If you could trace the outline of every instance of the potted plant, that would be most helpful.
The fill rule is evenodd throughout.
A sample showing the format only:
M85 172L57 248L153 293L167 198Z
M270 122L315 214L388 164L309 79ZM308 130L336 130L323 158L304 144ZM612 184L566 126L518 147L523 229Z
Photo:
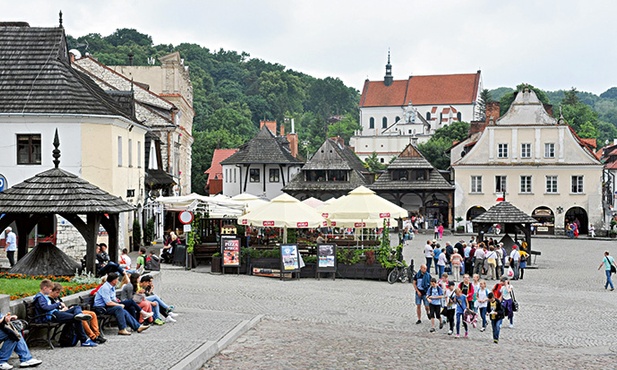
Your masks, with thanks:
M456 224L456 232L459 233L463 233L465 230L465 225L460 223L463 221L463 218L459 216L455 218Z
M220 252L217 252L212 255L211 264L211 272L214 273L222 273L222 256Z

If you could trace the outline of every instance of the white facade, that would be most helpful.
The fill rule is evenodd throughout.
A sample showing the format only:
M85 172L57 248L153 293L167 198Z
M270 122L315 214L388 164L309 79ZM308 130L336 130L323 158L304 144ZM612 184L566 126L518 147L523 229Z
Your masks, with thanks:
M54 134L57 127L60 143L60 168L78 176L106 191L136 206L144 203L143 194L144 167L138 161L143 155L145 128L124 118L103 116L30 114L19 115L13 114L0 114L0 124L3 129L3 139L4 145L0 145L0 174L6 178L8 188L53 167L52 156ZM18 145L17 140L18 135L29 135L40 136L40 164L17 164ZM132 233L132 225L133 215L129 212L120 214L119 235L119 247L128 246L129 237ZM77 252L70 254L77 255L85 251L85 241L81 240L82 245L58 245L72 250L78 248ZM59 216L57 222L62 223Z
M576 218L585 224L580 226L583 231L587 229L589 223L593 223L597 230L603 222L602 187L602 164L587 147L562 120L558 121L548 115L533 91L525 90L517 95L516 99L506 114L495 122L489 123L481 134L472 137L456 146L451 153L451 158L455 182L455 217L467 218L477 209L488 209L496 203L497 199L505 194L506 200L533 217L545 215L544 220L537 225L543 231L554 229L556 233L562 232L567 218L571 223Z
M281 166L277 164L253 164L248 167L241 165L223 165L223 194L230 197L246 192L252 194L267 198L272 199L283 193L282 189L284 185L288 184L290 180L300 172L302 165L287 165Z

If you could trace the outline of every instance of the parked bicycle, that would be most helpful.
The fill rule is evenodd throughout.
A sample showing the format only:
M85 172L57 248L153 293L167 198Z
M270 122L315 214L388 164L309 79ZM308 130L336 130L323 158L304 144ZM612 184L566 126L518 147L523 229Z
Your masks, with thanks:
M402 261L396 260L394 261L396 265L388 275L388 281L391 285L398 281L403 282L411 282L415 273L413 259L412 259L409 266L405 266L405 265Z

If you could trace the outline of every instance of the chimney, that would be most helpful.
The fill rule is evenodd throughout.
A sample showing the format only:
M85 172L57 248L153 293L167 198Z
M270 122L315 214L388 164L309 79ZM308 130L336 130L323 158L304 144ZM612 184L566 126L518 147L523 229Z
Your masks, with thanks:
M283 137L284 135L285 137L285 128L284 124L281 124L279 134L279 136Z
M500 103L495 101L491 101L486 103L485 119L485 123L488 124L490 120L495 121L500 117Z
M129 66L133 66L134 54L133 52L129 52L128 56Z
M263 128L264 125L269 129L272 134L276 136L276 131L277 133L276 126L276 121L272 121L260 120L260 129Z
M298 137L296 133L288 133L286 137L289 143L289 147L291 155L295 158L297 158L298 152Z

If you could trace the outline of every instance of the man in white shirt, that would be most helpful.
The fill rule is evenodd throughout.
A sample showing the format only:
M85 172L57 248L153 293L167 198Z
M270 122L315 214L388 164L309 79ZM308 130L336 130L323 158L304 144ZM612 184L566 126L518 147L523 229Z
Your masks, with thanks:
M512 261L511 265L513 269L514 273L513 280L518 280L519 278L519 274L520 254L518 248L516 244L512 246L512 250L510 254L510 260Z
M434 255L433 252L433 247L432 242L431 240L427 240L427 242L424 248L424 254L425 256L427 269L430 271L430 270Z
M10 267L13 267L15 265L15 261L14 256L17 249L16 242L16 234L13 232L11 227L7 227L5 230L5 248L6 254L10 264Z
M486 252L486 246L483 242L476 248L474 256L475 257L474 262L474 274L482 275L482 269L483 269Z

